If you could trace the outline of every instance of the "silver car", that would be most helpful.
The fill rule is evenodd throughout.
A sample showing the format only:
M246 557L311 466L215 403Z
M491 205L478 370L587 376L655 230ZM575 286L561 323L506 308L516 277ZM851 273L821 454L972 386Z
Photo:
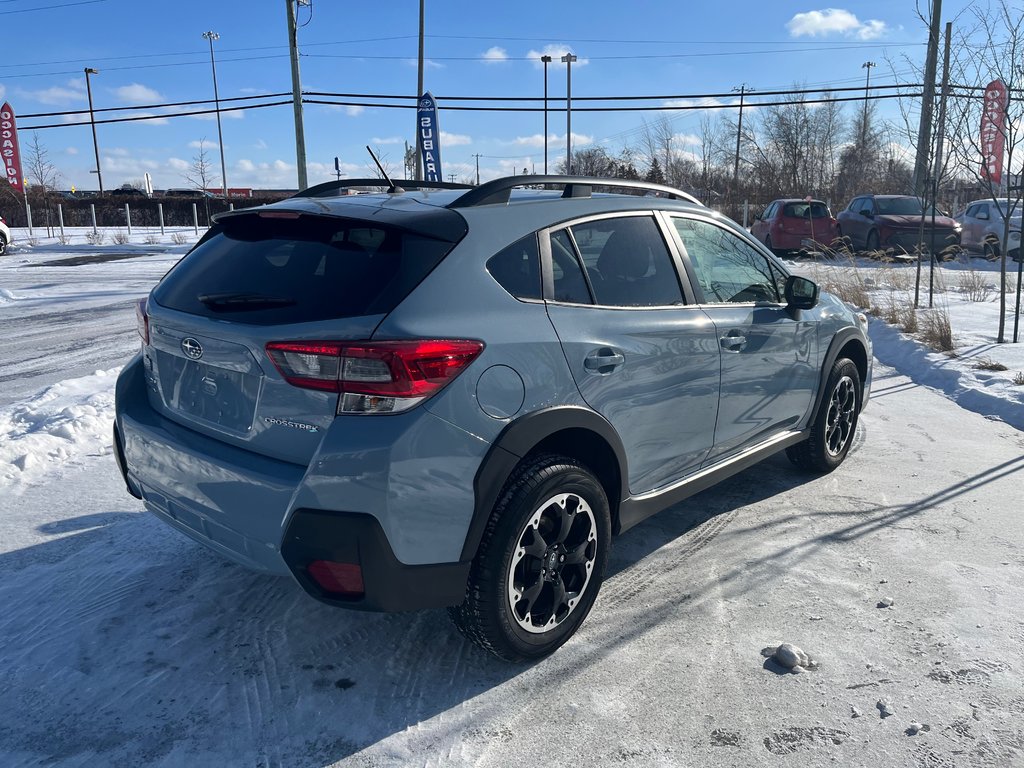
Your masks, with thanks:
M955 217L962 224L961 243L963 247L984 253L985 257L994 260L1004 251L1003 240L1005 232L1006 212L1010 210L1009 223L1009 232L1006 249L1008 256L1016 260L1020 259L1021 230L1022 226L1021 205L1019 201L1010 201L1006 198L995 200L989 199L971 201L962 213Z
M872 353L866 318L788 268L739 226L676 189L640 182L552 176L516 176L471 188L406 181L382 194L340 195L353 181L320 185L274 205L221 214L212 230L165 276L138 310L141 351L124 369L117 384L115 453L127 486L154 515L214 551L255 569L291 577L318 601L355 610L404 610L447 606L457 628L477 644L506 660L529 660L551 652L572 635L595 603L613 535L781 450L806 471L830 472L848 455L871 384ZM594 186L629 190L635 194L594 194Z
M7 247L11 240L11 232L6 222L2 216L0 216L0 256L5 255Z

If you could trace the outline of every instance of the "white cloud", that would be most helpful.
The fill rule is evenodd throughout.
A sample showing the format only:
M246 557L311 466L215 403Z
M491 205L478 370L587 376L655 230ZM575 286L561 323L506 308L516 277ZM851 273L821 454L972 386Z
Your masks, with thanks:
M424 59L424 69L443 69L445 65L436 61L428 59ZM406 59L407 64L413 67L418 67L418 59Z
M815 10L795 14L786 26L792 37L808 36L813 37L837 34L862 40L870 40L880 37L889 30L885 22L878 20L868 20L862 23L853 12L842 9L829 8L821 10Z
M65 106L80 102L85 102L87 97L84 79L74 79L68 81L65 86L56 86L36 91L19 90L19 95L43 104L55 106Z
M114 89L115 94L123 103L130 104L141 102L158 102L163 100L162 95L155 90L138 83L132 83L132 84Z
M219 149L219 143L203 139L205 140L194 140L189 142L187 146L194 149Z
M65 153L68 155L74 156L78 154L79 152L78 148L72 146L65 149Z
M534 134L529 136L516 137L511 144L521 146L543 149L544 143L544 134ZM594 137L586 135L573 133L572 136L573 147L577 148L595 143L594 142ZM548 139L548 144L549 152L552 148L561 147L565 147L566 139L566 134L549 134Z
M404 141L401 137L395 136L393 137L389 137L383 138L375 137L370 140L370 143L374 145L383 145L400 144Z
M493 46L482 54L482 57L486 63L492 63L504 61L508 59L508 54L506 50L497 46Z
M253 146L256 149L260 150L264 150L268 148L268 144L262 139L258 139Z
M168 167L175 171L180 172L188 170L192 165L188 162L180 158L172 157L167 160Z
M239 120L244 119L244 112L241 110L235 110L233 111L222 111L221 114L222 119L234 119ZM211 112L204 114L189 115L194 119L206 121L212 121L216 120L216 112Z
M365 107L357 105L351 105L343 107L345 112L348 116L357 116L361 114L365 111Z
M139 124L154 125L164 125L168 124L168 119L158 114L147 112L130 112L128 113L123 113L119 116L136 118Z
M470 136L450 133L442 130L440 133L441 142L442 146L456 146L472 144L472 139Z
M1 82L0 84L0 99L3 99L6 93L6 88Z
M699 146L701 143L701 137L693 134L677 134L679 133L673 135L672 140L677 146Z
M565 64L561 61L561 57L569 53L575 54L576 53L571 46L562 44L551 44L546 46L540 51L531 49L526 55L527 59L533 60L534 67L538 69L543 68L543 62L539 59L543 55L551 56L552 60L548 65L552 67L564 68ZM583 66L589 63L589 60L583 57L579 57L573 64L574 67Z

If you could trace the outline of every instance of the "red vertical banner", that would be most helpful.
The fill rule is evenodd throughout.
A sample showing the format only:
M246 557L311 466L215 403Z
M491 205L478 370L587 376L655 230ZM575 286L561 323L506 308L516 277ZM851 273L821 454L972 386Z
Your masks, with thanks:
M0 109L0 157L3 161L3 165L6 180L16 192L24 192L24 182L14 112L9 103L5 102Z
M1001 183L1004 158L1006 127L1006 115L1008 100L1008 91L1002 80L994 80L985 87L980 133L982 158L981 178L989 181L996 185Z

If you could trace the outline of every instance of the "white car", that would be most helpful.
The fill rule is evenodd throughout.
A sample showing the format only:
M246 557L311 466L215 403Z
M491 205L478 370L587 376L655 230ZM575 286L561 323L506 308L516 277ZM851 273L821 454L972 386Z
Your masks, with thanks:
M11 239L11 232L6 222L2 216L0 216L0 256L5 255L7 247Z
M982 251L986 257L995 260L1003 251L1002 241L1004 233L1005 212L1011 211L1009 219L1009 232L1006 251L1009 256L1016 260L1020 259L1021 230L1022 226L1021 205L1018 201L1011 202L1005 198L997 200L989 199L971 201L962 213L954 218L962 225L961 240L962 246L968 249Z

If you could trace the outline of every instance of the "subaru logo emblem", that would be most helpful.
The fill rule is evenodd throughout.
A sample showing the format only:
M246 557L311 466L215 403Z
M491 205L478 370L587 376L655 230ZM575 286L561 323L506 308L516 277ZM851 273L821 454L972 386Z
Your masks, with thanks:
M203 355L203 348L199 341L191 337L187 337L181 341L181 348L186 357L195 360L201 359Z

